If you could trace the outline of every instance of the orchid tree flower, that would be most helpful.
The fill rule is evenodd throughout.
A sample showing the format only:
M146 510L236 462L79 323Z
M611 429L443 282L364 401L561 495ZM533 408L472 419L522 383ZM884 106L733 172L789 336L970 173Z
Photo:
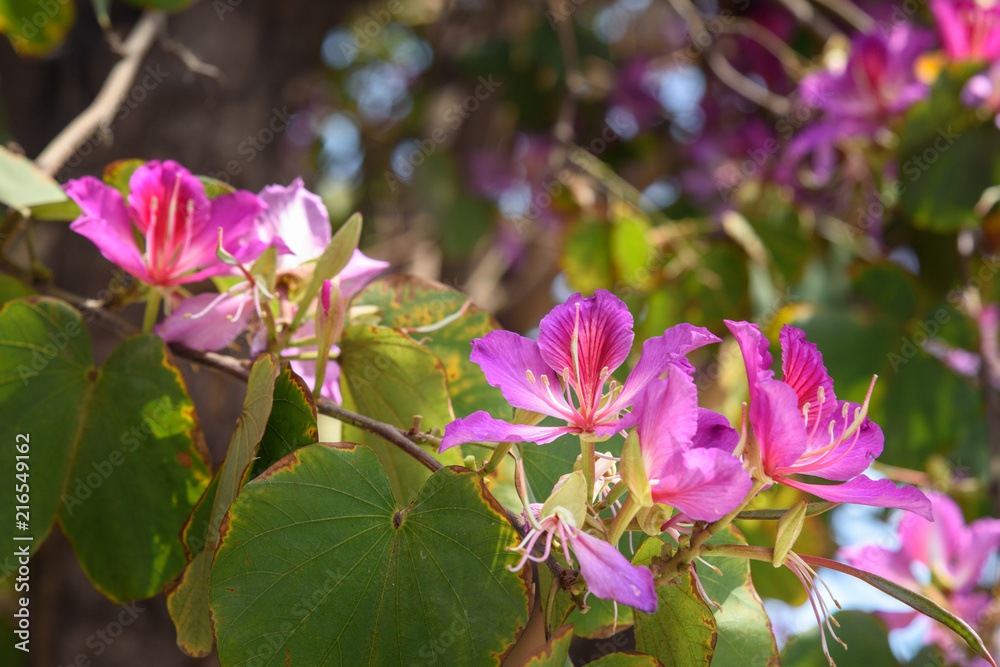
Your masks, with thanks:
M566 421L563 426L537 426L529 424L514 424L491 417L486 411L478 411L447 426L440 450L475 441L548 443L565 434L578 434L581 438L596 441L632 426L635 422L634 416L621 414L632 405L641 389L672 364L693 375L694 369L684 356L700 346L721 340L703 328L681 324L666 330L663 335L644 342L640 359L622 386L612 379L610 374L623 363L631 350L633 339L633 319L624 302L606 290L597 290L594 296L585 298L577 293L555 308L541 320L537 342L509 331L494 331L472 342L471 360L481 366L489 384L500 389L507 402L513 407Z
M879 543L842 548L838 555L850 565L875 574L922 593L942 604L945 608L976 627L992 604L992 594L981 585L990 560L1000 551L1000 519L983 518L966 525L961 509L949 496L936 492L928 492L934 519L933 523L911 514L903 515L896 528L897 544L891 547ZM985 661L977 657L969 657L953 633L940 624L930 622L923 635L925 644L938 644L949 661L964 665L986 665ZM890 629L902 629L923 618L919 612L879 611Z
M638 415L637 434L653 501L674 507L692 520L716 521L736 508L746 497L752 486L752 481L734 451L739 439L737 432L728 425L722 416L697 406L697 390L692 377L675 366L669 370L666 379L652 380L636 400L634 413Z
M545 504L529 503L525 515L532 526L520 544L509 549L521 553L522 557L516 565L508 567L513 571L520 570L528 561L543 562L551 555L553 546L562 549L566 563L572 567L574 562L571 553L575 555L589 592L602 599L615 601L654 614L658 602L652 574L648 567L633 565L609 542L584 530L587 514L587 485L580 471L564 475ZM544 539L544 548L541 554L534 554L535 544Z
M931 0L930 9L935 19L946 52L953 61L967 61L990 62L996 60L1000 54L1000 5L994 0Z
M741 349L747 372L750 398L749 417L753 436L748 441L745 457L753 475L769 484L779 482L833 502L851 502L864 505L905 509L931 520L930 501L915 487L898 487L889 480L873 480L862 474L883 449L884 438L881 429L866 415L874 380L862 405L839 400L835 396L832 378L828 375L817 347L806 341L804 332L787 324L780 333L783 380L774 379L769 343L755 323L726 321ZM799 480L797 475L807 475L844 483L830 485L810 483Z
M70 225L71 229L92 241L106 258L146 284L166 290L181 285L228 273L233 269L217 256L221 229L224 250L238 261L248 263L254 261L270 243L269 235L261 228L258 217L267 204L250 192L238 191L209 199L200 180L175 161L153 161L143 164L134 171L129 182L130 189L127 202L118 190L91 176L73 180L65 185L65 191L81 208L83 214Z

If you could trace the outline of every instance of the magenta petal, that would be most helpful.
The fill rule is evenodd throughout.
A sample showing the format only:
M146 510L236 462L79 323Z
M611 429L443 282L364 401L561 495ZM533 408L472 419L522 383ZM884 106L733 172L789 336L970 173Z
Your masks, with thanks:
M224 248L241 262L252 263L271 244L272 236L266 226L261 223L258 216L265 208L265 204L253 193L241 190L228 194L222 195L211 200L211 218L208 231L215 237L210 247L214 257L218 235L218 228L223 228Z
M959 16L957 4L952 0L931 0L929 6L933 15L945 49L952 58L961 59L968 57L970 50L966 29L962 20Z
M342 396L340 388L340 366L334 359L328 360L326 373L320 395L340 404L342 403ZM301 377L309 387L315 387L316 375L316 361L308 360L290 360L290 365L293 371Z
M215 351L226 347L247 328L250 318L255 313L251 293L243 293L222 297L215 293L200 294L186 299L162 322L154 328L154 332L167 343L177 343L193 349ZM202 315L196 318L187 316L201 313L216 299L216 304Z
M191 225L193 232L197 232L210 218L210 205L201 182L179 163L171 160L162 161L152 160L139 166L130 176L128 203L134 221L144 236L159 246L168 235L171 219L178 224L174 231L175 242L183 239L182 231Z
M489 384L500 389L505 399L514 407L550 415L571 421L575 418L575 412L567 403L557 374L545 364L534 341L508 331L496 330L479 339L473 340L470 359L481 367Z
M810 458L810 451L824 448L829 441L830 423L833 422L833 432L838 436L845 427L842 406L847 404L849 419L853 418L856 409L861 408L858 404L841 401L837 404L826 421L819 424L809 442L809 447L794 466L774 470L775 474L797 472L837 481L848 480L867 470L873 460L881 454L884 444L883 430L867 416L854 436L847 437L831 451L825 452L814 458ZM809 426L807 430L812 431L813 426Z
M266 186L258 195L267 207L259 219L283 245L284 254L278 258L278 270L286 270L296 268L305 262L320 257L333 236L328 212L320 197L306 189L301 178L296 178L289 186L273 185Z
M753 433L760 447L766 474L771 474L778 468L794 465L808 447L808 436L802 416L798 410L796 394L790 386L782 382L774 380L766 380L758 385L756 393L753 397L749 410L749 418Z
M555 307L539 323L538 350L545 363L559 374L568 368L570 378L585 405L591 405L595 408L603 382L601 372L605 368L612 372L622 364L630 352L634 336L632 329L633 319L624 302L606 290L597 290L594 297L583 298L578 294L574 295L564 304ZM576 359L574 359L574 336L576 336Z
M706 408L698 408L697 430L692 440L692 446L696 448L716 448L731 454L735 451L739 441L739 432L732 428L728 420L724 416Z
M648 382L662 375L669 366L678 366L691 375L695 369L687 359L686 355L704 345L722 341L706 329L683 323L667 329L662 336L648 339L643 343L640 359L627 377L622 391L616 399L616 404L622 408L627 407Z
M548 443L567 433L571 433L577 431L573 426L555 427L516 425L491 417L486 411L477 411L464 418L458 419L447 425L439 452L443 452L455 446L471 442L533 442L537 444Z
M347 264L338 275L342 294L347 300L379 274L386 270L390 266L388 262L372 259L356 248Z
M859 476L842 484L824 485L806 483L783 477L779 480L785 484L832 502L849 502L869 506L895 508L910 511L929 520L933 520L930 500L916 487L898 487L888 479L873 480L864 475Z
M715 448L701 448L675 453L659 473L660 477L650 477L653 499L657 502L673 506L686 515L697 520L714 521L724 516L737 507L751 489L752 482L742 463L731 454Z
M117 190L90 176L86 176L67 183L64 188L68 196L80 206L83 214L70 225L70 229L86 237L96 245L104 257L139 279L149 282L143 258L133 236L132 227L123 197Z
M751 402L754 400L756 388L759 383L773 378L774 374L770 369L773 362L773 359L769 351L769 343L767 339L760 331L758 325L746 322L736 322L726 320L725 323L735 337L742 353L747 373Z
M589 591L599 598L618 602L651 614L656 611L658 600L655 590L653 576L648 567L632 565L616 548L607 542L579 530L569 541L578 562Z
M833 382L824 365L822 356L815 344L806 341L804 331L786 324L782 329L779 337L782 353L782 365L783 381L792 387L797 395L800 411L806 402L810 403L808 424L812 424L817 419L826 420L837 408ZM821 387L824 391L822 414L818 394Z
M637 398L633 414L638 414L637 432L641 448L644 467L651 480L666 474L666 466L674 459L676 454L690 448L697 429L698 411L696 387L691 376L680 372L671 372L666 380L652 380Z

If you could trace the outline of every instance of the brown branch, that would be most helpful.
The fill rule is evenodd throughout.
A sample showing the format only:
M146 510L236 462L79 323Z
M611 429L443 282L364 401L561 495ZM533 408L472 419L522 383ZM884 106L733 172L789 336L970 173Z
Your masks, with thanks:
M100 128L106 127L126 97L145 55L167 22L163 12L146 10L120 49L124 57L110 71L101 89L91 104L57 135L38 156L35 161L39 168L48 175L54 175L79 147Z

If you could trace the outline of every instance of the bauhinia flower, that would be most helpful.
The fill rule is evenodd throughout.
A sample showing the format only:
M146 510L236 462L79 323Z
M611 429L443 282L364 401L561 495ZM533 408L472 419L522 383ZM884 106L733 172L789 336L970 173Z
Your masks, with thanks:
M722 416L697 406L697 392L692 376L675 366L669 370L666 380L652 380L636 400L634 411L638 416L637 432L644 466L654 501L674 507L691 519L713 521L721 518L737 507L751 489L752 481L734 452L739 437Z
M631 350L633 339L633 319L624 303L608 291L598 289L594 297L573 296L564 304L557 306L541 320L537 342L511 332L494 331L474 341L470 359L481 366L489 384L499 388L507 402L514 407L564 420L565 426L516 425L492 417L483 410L448 424L440 450L475 441L500 442L525 441L544 444L570 432L595 441L630 427L635 421L631 415L622 415L649 381L661 375L671 363L689 373L695 371L684 356L695 348L720 340L704 328L681 324L667 330L663 335L645 341L640 359L622 386L612 379L610 374L623 363Z
M992 603L992 595L982 586L984 573L990 560L1000 550L1000 519L983 518L966 525L960 508L949 496L935 492L929 492L934 518L933 523L909 514L903 515L897 527L898 544L891 548L880 545L865 545L843 548L838 555L850 565L878 575L931 597L974 627L984 625L981 621ZM965 665L986 665L982 658L970 658L955 635L938 623L928 622L923 636L925 644L937 644L944 652L950 664L954 662ZM917 611L880 611L890 629L904 628L923 618Z
M653 575L647 567L633 565L609 542L584 530L586 515L586 485L582 473L576 472L563 477L545 504L530 504L525 513L532 527L520 544L511 549L522 554L520 561L510 569L517 572L529 560L543 563L549 556L554 543L561 547L567 564L574 565L571 553L576 556L580 571L590 592L599 598L625 604L648 613L655 613L657 606ZM541 554L534 554L535 545L544 537L544 548Z
M780 333L783 380L774 379L768 341L754 323L725 321L740 345L747 372L750 396L749 419L753 432L744 455L754 474L768 483L779 482L833 502L850 502L872 506L906 509L931 520L930 501L915 487L898 487L889 480L873 480L862 474L882 451L884 440L881 429L866 415L874 380L862 405L836 399L833 384L816 346L806 341L804 332L787 324ZM797 475L807 475L845 483L829 485L802 482Z
M954 61L975 61L986 62L995 60L1000 54L1000 5L994 0L931 0L930 9L933 14L947 54Z
M145 283L162 288L198 281L231 272L232 268L220 260L216 253L221 231L224 250L241 262L253 262L270 242L256 221L265 204L251 192L239 191L209 199L202 183L185 168L173 161L150 161L137 168L130 178L130 190L127 203L118 190L90 176L71 181L64 186L67 193L82 209L82 214L69 228L92 241L106 258Z

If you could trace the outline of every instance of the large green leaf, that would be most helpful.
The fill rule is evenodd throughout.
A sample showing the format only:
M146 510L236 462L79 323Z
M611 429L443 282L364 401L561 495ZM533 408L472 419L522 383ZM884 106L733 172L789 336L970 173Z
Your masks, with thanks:
M388 327L355 325L346 328L340 343L341 387L344 407L380 421L401 428L410 428L415 415L421 416L421 430L442 429L453 419L443 363L428 349L400 332ZM379 456L389 477L393 492L400 504L407 504L429 476L429 471L406 454L372 434L345 424L342 437L347 441L365 443ZM462 463L460 448L455 448L437 457L446 464Z
M717 641L716 621L711 610L699 594L696 583L690 573L683 573L671 582L657 587L658 605L656 613L650 615L634 609L634 623L637 651L653 656L668 667L693 667L711 664ZM660 554L663 544L659 538L650 538L644 542L633 559L633 564L644 565Z
M574 608L567 621L573 625L574 634L586 638L596 639L610 637L616 633L631 626L633 622L633 609L625 605L616 605L613 601L599 599L591 595L587 601L589 607L586 613Z
M212 649L212 633L208 603L209 577L211 564L219 539L219 531L226 513L248 476L255 451L264 435L272 409L275 386L280 370L277 360L272 354L260 356L251 369L244 405L229 446L226 458L209 487L202 496L184 527L184 544L190 551L191 560L179 580L166 593L168 610L177 630L177 644L187 653L194 656L204 656Z
M69 199L56 181L36 167L33 162L0 146L0 203L22 210L37 205L64 201ZM0 0L0 30L2 30L2 18L5 13L4 4L9 0ZM59 5L58 0L52 0L54 5Z
M509 419L512 415L512 408L503 398L499 390L488 384L481 368L470 361L471 341L499 328L498 323L488 314L470 303L467 296L442 284L409 275L394 275L370 285L355 297L354 304L377 306L380 310L383 325L401 329L433 352L443 363L447 376L449 391L456 416L463 417L477 410L485 410L496 418Z
M569 656L570 645L574 634L572 625L565 625L554 632L551 639L535 651L522 663L520 667L565 667Z
M517 542L517 535L505 520L503 511L474 473L445 467L431 476L414 501L401 510L394 502L390 483L373 451L361 445L316 445L298 449L245 487L231 508L212 572L211 605L221 663L226 667L250 662L264 666L313 665L408 664L414 660L460 665L498 665L525 626L534 591L528 567L515 574L505 569L518 558L506 549Z
M57 516L85 572L97 588L116 601L154 596L184 566L184 550L178 536L185 519L210 479L208 461L194 409L181 377L160 339L147 335L128 338L118 346L101 369L93 368L89 335L79 313L63 302L48 297L11 300L0 311L0 404L4 418L0 424L0 437L13 444L20 433L30 438L29 476L30 496L30 530L15 531L15 505L5 502L0 509L2 534L9 543L14 534L33 537L32 548L36 548ZM0 449L3 470L15 470L14 446Z
M698 575L710 599L722 607L721 611L715 609L718 637L713 664L729 667L759 667L780 665L778 651L769 620L751 579L749 560L737 558L706 557L706 561L720 570L722 575L702 565L698 565ZM730 526L711 538L710 543L729 544L747 544L745 540L735 527Z
M588 664L592 667L663 667L663 663L652 656L634 652L620 652L616 653L612 653Z
M0 0L0 33L7 34L14 48L20 55L38 57L47 55L62 44L75 18L75 3L67 0Z
M258 447L250 477L256 477L276 462L299 447L318 442L317 415L315 401L311 392L303 379L293 372L288 362L283 362L280 374L275 382L272 407L263 436Z
M35 290L13 277L5 274L0 274L0 306L11 300L36 294Z

